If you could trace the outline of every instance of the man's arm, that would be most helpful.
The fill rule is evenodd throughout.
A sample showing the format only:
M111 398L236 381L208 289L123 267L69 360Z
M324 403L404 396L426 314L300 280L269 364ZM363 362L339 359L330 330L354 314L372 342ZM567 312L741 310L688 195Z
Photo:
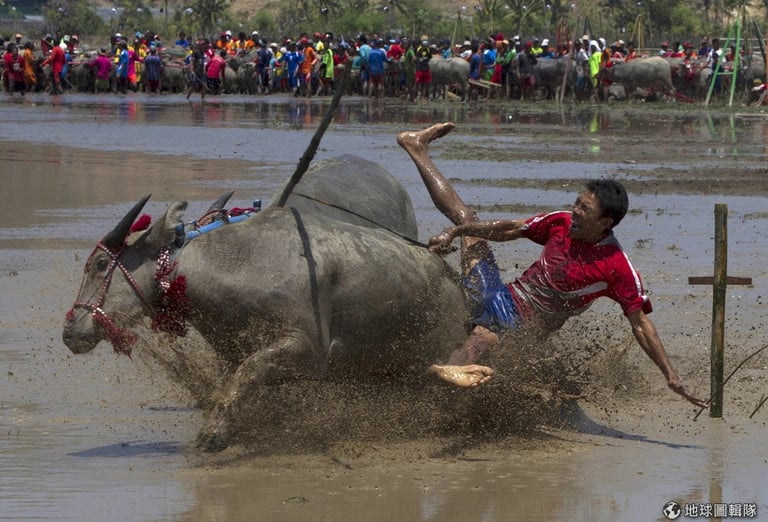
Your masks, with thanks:
M701 399L696 397L688 392L684 386L680 377L670 361L653 322L648 318L642 310L630 314L627 316L631 325L633 334L643 350L663 373L671 390L685 398L694 405L701 407L705 407L709 404Z
M521 237L525 220L512 220L504 219L502 220L496 220L480 221L448 227L439 234L432 237L429 241L429 249L434 252L440 253L450 251L451 242L457 237L468 236L487 240L501 242L514 240Z

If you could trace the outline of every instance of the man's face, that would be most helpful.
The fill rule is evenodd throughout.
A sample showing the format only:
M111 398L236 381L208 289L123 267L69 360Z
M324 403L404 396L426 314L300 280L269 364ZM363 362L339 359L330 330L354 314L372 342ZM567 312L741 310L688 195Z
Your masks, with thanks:
M612 224L612 218L602 216L602 209L596 196L590 192L583 192L577 198L572 209L572 224L569 231L570 237L575 240L591 243L596 243L602 238L604 233Z

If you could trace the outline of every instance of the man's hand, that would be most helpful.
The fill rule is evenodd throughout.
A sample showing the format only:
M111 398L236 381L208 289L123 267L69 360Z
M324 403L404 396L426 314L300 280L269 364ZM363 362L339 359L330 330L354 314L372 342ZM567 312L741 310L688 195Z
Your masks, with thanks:
M677 372L671 364L653 323L645 314L641 309L632 313L627 316L632 327L633 334L643 350L649 357L660 369L666 377L669 388L693 404L701 408L705 408L709 406L709 401L705 401L689 393L684 386Z
M671 390L680 395L693 404L701 408L706 408L709 406L709 402L701 399L689 393L683 384L679 376L675 375L668 381L668 385Z
M430 238L428 245L430 251L439 255L447 255L453 251L452 244L454 236L448 228L441 233Z

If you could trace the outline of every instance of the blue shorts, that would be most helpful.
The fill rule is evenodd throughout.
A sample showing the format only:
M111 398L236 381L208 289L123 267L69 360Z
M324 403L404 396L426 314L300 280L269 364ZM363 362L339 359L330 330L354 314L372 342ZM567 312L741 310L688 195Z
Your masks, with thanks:
M463 282L467 296L471 304L472 324L482 326L496 333L503 331L512 331L518 328L522 321L518 310L507 286L502 283L499 270L493 253L489 250L487 255L481 259L470 271L468 275L463 277Z

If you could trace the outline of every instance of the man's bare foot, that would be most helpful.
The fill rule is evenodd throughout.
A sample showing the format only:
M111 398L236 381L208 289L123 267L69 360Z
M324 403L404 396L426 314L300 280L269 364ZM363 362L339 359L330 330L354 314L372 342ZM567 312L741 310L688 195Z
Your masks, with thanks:
M494 369L484 366L472 364L463 366L451 365L432 365L428 370L429 373L433 373L443 380L457 386L466 388L479 386L488 382L495 373Z
M420 131L408 131L400 133L397 137L397 143L407 151L413 153L425 150L428 144L437 139L446 135L455 128L455 124L451 122L442 122L434 125Z

